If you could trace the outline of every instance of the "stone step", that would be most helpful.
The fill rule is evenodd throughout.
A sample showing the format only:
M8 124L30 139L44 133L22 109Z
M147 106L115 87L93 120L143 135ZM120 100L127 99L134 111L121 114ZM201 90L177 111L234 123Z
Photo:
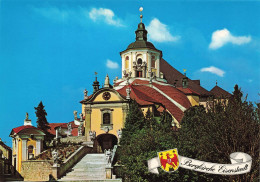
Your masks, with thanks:
M82 158L72 169L71 171L66 174L66 176L65 176L58 181L78 181L83 180L81 181L91 180L95 180L102 181L106 180L106 173L105 168L107 164L106 158L104 154L88 154Z
M63 181L68 181L72 180L70 181L74 180L72 181L79 180L104 180L105 178L105 176L99 176L101 177L97 176L99 177L92 176L84 177L79 177L75 176L77 177L67 177L66 179L66 177L60 180Z
M69 179L71 180L63 180L61 181L71 182L122 182L122 179L106 179L104 180L105 179L101 180L93 180L95 179L91 180L81 180L73 179L75 180L71 179L73 180ZM62 180L58 180L60 181Z
M71 175L80 176L87 176L100 175L104 175L105 174L105 170L101 170L103 171L86 171L88 172L84 171L74 171L70 173L69 173L65 176L73 176Z
M68 181L73 182L122 182L122 179L109 179L103 180L105 179L101 180L93 180L95 179L91 180L79 180L73 179L75 180L62 180L68 182Z
M99 167L87 166L89 167L81 168L74 168L73 167L72 172L75 171L86 171L99 170L105 170L105 167L103 166Z
M103 164L98 164L84 165L77 165L72 168L75 169L81 169L81 168L85 169L92 168L96 168L105 167L106 165L106 163L101 163Z

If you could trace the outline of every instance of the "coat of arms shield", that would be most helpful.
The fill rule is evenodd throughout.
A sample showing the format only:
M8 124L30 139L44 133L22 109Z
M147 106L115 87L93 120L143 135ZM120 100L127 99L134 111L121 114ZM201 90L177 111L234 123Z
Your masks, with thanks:
M172 149L164 151L158 152L158 156L160 161L161 167L164 171L168 172L172 172L176 171L179 167L179 161L177 148L173 149Z

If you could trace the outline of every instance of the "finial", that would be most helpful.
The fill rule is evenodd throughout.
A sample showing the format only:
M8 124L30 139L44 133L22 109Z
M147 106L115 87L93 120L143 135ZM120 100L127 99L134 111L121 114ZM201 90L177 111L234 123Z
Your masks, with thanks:
M88 97L87 93L88 95L88 92L86 88L84 91L84 99L87 99Z
M141 14L140 13L140 18L141 24L142 22L143 14L142 16L143 7L140 7L139 10Z
M185 77L186 75L186 71L188 70L184 69L183 69Z
M217 79L216 81L216 87L217 85Z
M93 73L97 76L99 74L96 72Z
M26 111L26 118L24 119L28 120L29 119L29 115Z

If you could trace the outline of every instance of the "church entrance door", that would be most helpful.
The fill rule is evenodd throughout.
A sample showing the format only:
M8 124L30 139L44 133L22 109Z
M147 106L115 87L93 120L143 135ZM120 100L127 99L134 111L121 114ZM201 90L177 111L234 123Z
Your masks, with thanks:
M116 146L118 141L116 136L112 134L102 134L98 136L97 139L98 143L98 147L101 147L101 150L103 150L98 152L104 152L105 148L106 150L110 149L114 149L113 148L115 144Z

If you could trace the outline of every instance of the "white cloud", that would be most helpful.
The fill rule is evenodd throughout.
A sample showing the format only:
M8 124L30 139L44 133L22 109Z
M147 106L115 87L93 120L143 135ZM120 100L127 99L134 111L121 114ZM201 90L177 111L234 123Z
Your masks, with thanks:
M149 34L148 34L150 39L154 41L161 42L172 42L176 41L181 37L179 36L172 36L168 29L166 24L161 23L157 18L154 18L150 23L147 28Z
M66 21L69 17L70 12L67 10L60 9L55 7L41 8L32 7L33 11L47 18L52 19L58 21Z
M210 49L217 49L223 46L228 43L231 43L236 45L240 45L248 43L251 41L251 36L234 36L225 28L221 30L216 30L216 31L212 33L212 37L211 42L209 46Z
M106 23L110 25L118 26L122 26L122 25L119 19L117 18L116 20L114 12L112 10L103 8L95 9L97 8L92 8L90 12L89 11L89 16L93 21L102 20Z
M248 79L248 82L251 83L254 81L252 79Z
M112 61L108 59L106 63L106 66L111 69L117 69L119 67L118 63Z
M200 69L201 72L209 72L217 75L221 77L223 77L225 73L224 71L220 69L213 66L209 66L211 67L208 67Z

